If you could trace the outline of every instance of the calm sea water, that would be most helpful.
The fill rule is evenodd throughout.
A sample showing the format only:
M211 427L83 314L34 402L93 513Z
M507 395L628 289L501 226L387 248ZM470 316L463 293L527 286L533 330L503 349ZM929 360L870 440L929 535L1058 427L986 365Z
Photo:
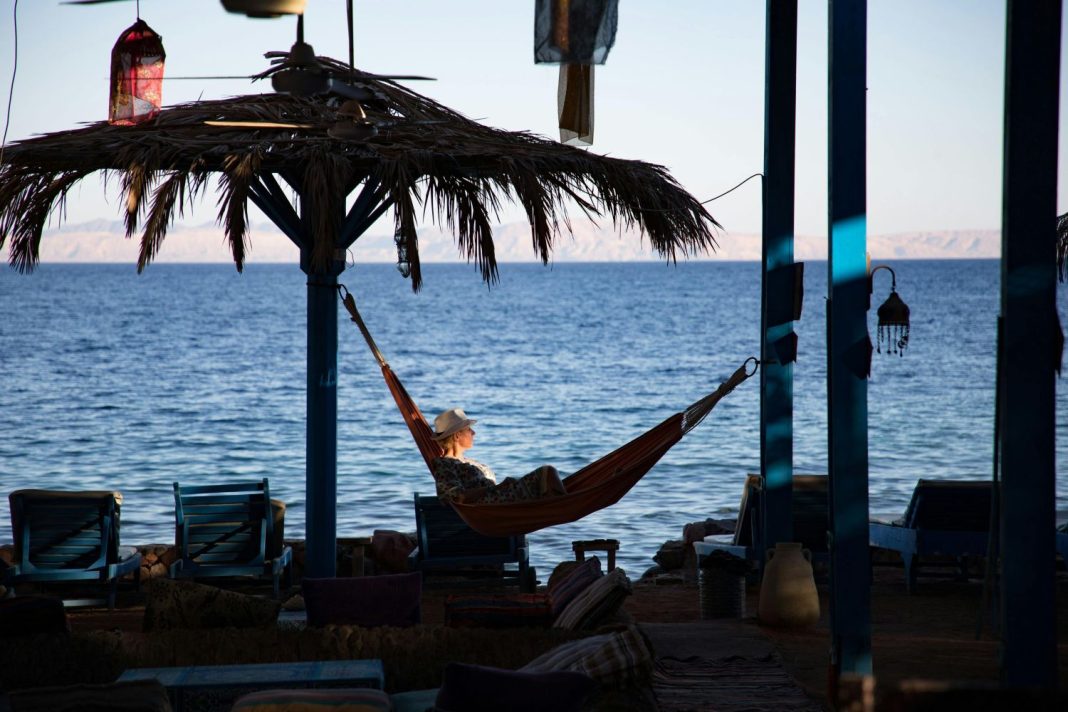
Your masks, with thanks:
M5 493L18 488L119 489L124 493L123 539L127 544L173 541L173 485L269 477L273 495L287 501L286 536L304 534L305 277L295 265L250 265L242 275L226 265L154 265L140 276L128 265L45 265L28 277L0 268L0 356L4 375L0 396L0 482ZM616 264L502 265L500 285L488 290L467 265L427 265L424 291L416 296L391 265L357 265L343 275L383 353L427 415L458 405L479 421L473 457L491 465L500 476L519 475L547 461L568 473L620 445L712 389L758 348L760 279L758 263ZM913 310L912 340L904 358L876 354L869 388L871 510L874 514L900 515L918 478L988 478L991 472L994 396L994 350L999 268L996 261L894 261L900 293ZM620 538L622 565L640 574L661 542L680 536L683 523L736 512L745 474L759 469L758 379L752 378L731 395L618 504L576 523L530 535L533 563L541 569L569 557L574 538ZM367 536L374 528L413 530L412 495L433 492L433 484L358 332L340 313L338 536ZM826 473L825 263L809 263L795 377L795 470ZM1068 511L1068 390L1057 383L1058 511ZM0 501L0 542L11 541L6 497ZM1059 287L1063 324L1068 287ZM889 288L879 280L876 304Z

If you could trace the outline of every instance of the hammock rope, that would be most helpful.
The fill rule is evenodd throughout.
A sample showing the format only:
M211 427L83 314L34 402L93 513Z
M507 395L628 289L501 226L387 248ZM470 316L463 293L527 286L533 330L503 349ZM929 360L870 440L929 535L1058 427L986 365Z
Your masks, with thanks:
M715 390L621 447L563 479L567 494L505 503L451 502L452 506L470 527L487 536L512 536L574 521L617 502L686 434L703 421L719 401L756 372L760 362L751 356ZM353 295L342 285L338 285L339 296L380 366L385 381L431 474L433 460L443 454L425 418L378 348L357 309Z

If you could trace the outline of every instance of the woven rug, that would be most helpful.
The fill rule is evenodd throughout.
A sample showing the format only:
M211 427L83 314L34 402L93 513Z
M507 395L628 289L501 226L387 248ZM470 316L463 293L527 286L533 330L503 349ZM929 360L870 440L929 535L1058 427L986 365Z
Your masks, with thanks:
M653 689L661 712L752 712L778 710L797 712L821 712L822 707L807 696L802 688L788 675L775 654L762 657L733 656L713 659L694 657L682 659L667 657L658 659L653 674Z

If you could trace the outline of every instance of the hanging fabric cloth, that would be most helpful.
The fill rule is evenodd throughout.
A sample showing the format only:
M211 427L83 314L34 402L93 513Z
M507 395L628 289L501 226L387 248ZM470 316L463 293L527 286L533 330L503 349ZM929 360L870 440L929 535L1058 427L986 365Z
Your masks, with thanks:
M719 401L756 372L757 359L751 357L714 391L621 447L563 479L567 494L530 500L487 503L450 503L471 529L488 536L510 536L529 533L544 528L574 521L617 502L641 479L672 446L703 420ZM378 349L356 307L354 298L343 285L338 285L343 304L360 330L380 367L387 385L431 473L433 460L443 454L433 436L433 432L415 403Z

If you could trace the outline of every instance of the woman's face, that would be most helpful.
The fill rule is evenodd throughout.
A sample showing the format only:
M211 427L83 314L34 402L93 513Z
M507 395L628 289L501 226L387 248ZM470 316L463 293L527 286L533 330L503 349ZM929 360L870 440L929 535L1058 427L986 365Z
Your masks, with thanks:
M472 447L475 433L469 426L458 432L457 437L457 444L461 447L466 449Z

